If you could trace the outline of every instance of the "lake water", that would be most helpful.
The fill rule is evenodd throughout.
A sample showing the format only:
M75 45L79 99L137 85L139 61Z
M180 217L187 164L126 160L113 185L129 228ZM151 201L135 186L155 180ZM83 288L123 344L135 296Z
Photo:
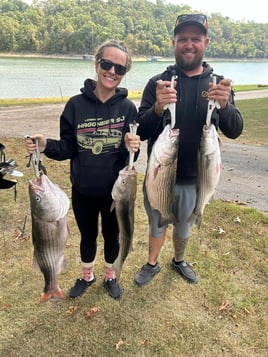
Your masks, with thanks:
M0 98L33 98L52 97L71 96L79 93L82 86L86 78L95 78L94 62L86 60L74 59L23 58L0 57ZM208 61L213 68L215 73L223 75L224 77L232 79L234 85L243 84L268 84L268 62L218 62ZM121 82L121 86L133 90L142 90L150 77L163 71L169 65L174 62L164 62L160 61L156 62L144 61L146 62L134 62L130 71Z

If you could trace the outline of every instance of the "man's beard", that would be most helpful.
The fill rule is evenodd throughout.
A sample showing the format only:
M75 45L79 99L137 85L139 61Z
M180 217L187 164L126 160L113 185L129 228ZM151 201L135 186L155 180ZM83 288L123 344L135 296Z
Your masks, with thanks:
M198 56L199 57L195 57L191 62L185 62L181 55L180 57L179 57L176 58L176 63L178 67L184 71L190 71L194 70L202 64L202 62L203 58Z

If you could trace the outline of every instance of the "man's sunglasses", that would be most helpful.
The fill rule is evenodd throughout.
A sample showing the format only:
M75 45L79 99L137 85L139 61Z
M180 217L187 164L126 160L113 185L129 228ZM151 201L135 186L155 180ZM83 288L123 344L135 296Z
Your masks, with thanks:
M125 75L126 71L127 73L127 68L125 66L118 64L116 64L111 61L107 59L101 59L97 62L100 64L101 69L105 70L109 70L113 67L114 67L115 73L118 75Z
M185 15L180 15L178 16L175 24L175 28L179 25L184 23L191 22L195 22L200 24L204 26L206 30L208 29L207 18L205 15L201 14L183 14Z

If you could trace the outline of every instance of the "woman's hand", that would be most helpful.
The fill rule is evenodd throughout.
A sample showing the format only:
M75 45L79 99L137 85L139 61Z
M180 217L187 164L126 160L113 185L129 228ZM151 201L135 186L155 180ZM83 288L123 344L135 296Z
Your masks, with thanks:
M25 138L26 145L26 149L29 154L33 154L36 150L39 150L41 153L45 151L47 143L47 141L43 135L41 134L34 134L36 135L28 136L28 134Z
M140 146L140 136L138 135L132 135L129 131L127 134L126 132L124 139L126 148L133 152L137 152Z

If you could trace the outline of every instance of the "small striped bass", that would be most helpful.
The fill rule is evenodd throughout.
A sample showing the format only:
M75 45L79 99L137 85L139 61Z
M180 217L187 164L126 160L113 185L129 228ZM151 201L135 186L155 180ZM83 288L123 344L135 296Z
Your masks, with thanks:
M159 226L163 226L164 224L169 223L173 220L172 206L174 195L174 191L176 180L179 133L179 129L171 129L169 124L165 126L162 132L158 137L153 146L149 159L146 173L145 184L148 200L152 209L159 211L161 217L160 219Z
M212 123L210 126L204 125L198 154L198 166L197 189L197 195L196 204L193 212L189 219L190 224L195 223L198 228L200 228L201 222L205 207L212 199L219 181L222 167L220 147L220 141L215 127Z
M29 191L31 212L32 224L32 238L34 249L34 266L42 272L45 282L45 287L40 299L43 302L53 298L63 299L64 297L58 284L58 276L62 268L65 268L64 251L67 240L69 235L69 231L67 223L67 214L69 209L70 203L69 199L65 193L61 190L59 186L51 182L45 174L41 174L40 177L34 179L29 182Z
M115 208L116 214L119 230L119 239L120 245L119 252L118 256L113 265L116 275L116 276L119 281L121 275L122 267L129 253L132 249L133 245L134 223L134 213L135 203L137 188L137 175L136 171L134 167L130 168L127 166L120 171L117 179L114 184L112 191L113 204L112 205L111 210Z

